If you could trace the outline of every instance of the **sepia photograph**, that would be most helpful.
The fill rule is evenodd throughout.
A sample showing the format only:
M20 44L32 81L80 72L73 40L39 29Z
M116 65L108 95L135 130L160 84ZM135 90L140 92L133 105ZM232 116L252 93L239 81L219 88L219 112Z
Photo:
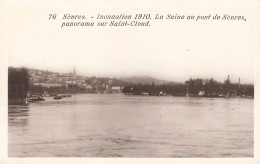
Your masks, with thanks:
M7 18L0 15L4 23L1 41L1 62L5 63L5 73L6 89L1 88L5 94L1 99L6 105L0 107L7 112L0 118L6 121L6 159L25 159L33 158L66 158L139 159L168 158L166 159L204 158L255 159L257 153L256 124L257 87L256 82L259 77L257 76L256 61L259 57L259 26L254 16L258 8L247 11L254 3L236 10L217 10L213 6L207 11L193 9L173 10L164 2L165 8L149 9L130 8L120 9L120 2L115 9L111 7L97 9L100 4L92 2L86 3L82 0L75 8L74 3L67 1L62 2L64 6L51 9L32 2L28 5L10 4L4 1L1 13L7 13Z
M183 82L168 82L149 77L130 77L119 79L115 78L93 77L77 75L75 67L71 73L60 73L27 68L8 67L8 123L9 141L8 150L9 156L20 157L61 157L140 157L253 157L253 147L254 143L253 136L253 120L254 87L253 83L241 83L239 78L235 81L231 81L229 75L224 82L220 82L213 78L207 79L191 78Z

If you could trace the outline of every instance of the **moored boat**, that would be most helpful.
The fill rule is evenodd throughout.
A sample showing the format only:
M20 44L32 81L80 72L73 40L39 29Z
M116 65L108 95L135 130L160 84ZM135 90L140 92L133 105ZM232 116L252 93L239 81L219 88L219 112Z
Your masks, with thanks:
M58 95L53 98L56 100L58 100L63 98L63 96L62 95Z
M34 95L35 96L31 96L26 99L26 101L31 102L41 101L45 101L45 99L40 96Z

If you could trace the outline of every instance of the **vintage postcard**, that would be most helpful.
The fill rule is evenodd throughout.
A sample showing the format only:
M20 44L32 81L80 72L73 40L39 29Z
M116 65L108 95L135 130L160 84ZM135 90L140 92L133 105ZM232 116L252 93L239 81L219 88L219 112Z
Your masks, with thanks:
M1 79L0 116L0 164L23 163L173 163L260 163L259 152L259 93L260 29L259 0L207 1L203 0L191 1L174 1L134 0L130 1L116 0L75 0L48 1L36 0L0 0L0 75Z

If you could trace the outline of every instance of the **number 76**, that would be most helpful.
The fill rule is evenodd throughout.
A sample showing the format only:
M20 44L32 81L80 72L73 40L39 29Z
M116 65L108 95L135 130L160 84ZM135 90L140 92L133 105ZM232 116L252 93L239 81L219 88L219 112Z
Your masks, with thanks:
M49 20L51 19L55 20L53 19L56 19L57 14L49 14Z

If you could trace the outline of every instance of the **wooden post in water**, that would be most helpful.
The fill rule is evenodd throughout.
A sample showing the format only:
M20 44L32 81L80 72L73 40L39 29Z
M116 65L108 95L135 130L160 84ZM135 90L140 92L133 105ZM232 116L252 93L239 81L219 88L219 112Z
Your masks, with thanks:
M239 84L238 88L239 96L241 96L240 85L240 76L239 79Z

